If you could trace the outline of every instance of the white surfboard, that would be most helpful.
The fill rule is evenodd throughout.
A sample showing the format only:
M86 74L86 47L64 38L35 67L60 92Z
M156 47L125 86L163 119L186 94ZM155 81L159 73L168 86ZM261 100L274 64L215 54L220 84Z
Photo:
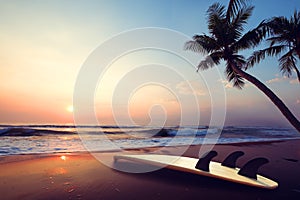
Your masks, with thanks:
M247 177L239 174L238 173L240 169L238 168L232 168L224 166L218 162L210 161L209 166L209 171L205 171L195 168L196 165L199 159L187 157L174 156L168 155L164 155L147 154L143 155L118 155L114 156L115 162L121 159L146 164L148 164L161 167L165 167L174 170L196 174L233 182L250 186L261 188L270 189L274 189L278 187L278 183L265 177L258 175L256 179Z

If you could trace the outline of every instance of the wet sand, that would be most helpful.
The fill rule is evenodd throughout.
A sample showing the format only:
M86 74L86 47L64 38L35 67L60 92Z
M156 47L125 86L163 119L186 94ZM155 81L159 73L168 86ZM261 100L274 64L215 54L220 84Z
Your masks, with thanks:
M101 158L102 163L89 153L56 154L46 155L41 154L37 155L26 155L6 156L0 157L0 192L2 200L11 199L168 199L172 198L177 199L300 199L300 140L291 140L289 141L250 143L223 145L217 145L212 148L219 153L213 160L218 161L223 161L226 156L232 152L240 150L245 152L244 156L237 160L237 164L239 168L251 159L258 157L264 157L268 158L270 162L260 168L259 173L278 182L280 186L274 190L259 189L215 179L165 169L161 169L157 171L145 173L127 173L119 171L107 166L108 165L120 168L125 168L129 166L139 167L138 164L125 162L113 163L113 156L118 152L109 152L95 153L96 157ZM130 150L131 153L150 153L177 154L186 147L169 147L167 148L147 148L136 150ZM197 145L189 147L183 155L193 157L199 157L199 150L204 151L210 147Z

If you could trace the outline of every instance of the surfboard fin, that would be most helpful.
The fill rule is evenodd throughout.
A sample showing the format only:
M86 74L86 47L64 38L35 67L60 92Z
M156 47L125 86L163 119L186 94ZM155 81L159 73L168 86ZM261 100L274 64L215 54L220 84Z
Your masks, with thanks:
M244 155L244 152L240 151L236 151L232 153L226 157L224 161L223 161L221 165L224 166L232 168L235 168L236 166L236 162L238 158Z
M259 168L263 165L269 162L269 160L265 158L256 158L249 161L239 170L238 174L244 176L255 179L257 179L257 173Z
M207 153L199 159L195 167L195 168L200 170L209 172L209 164L213 157L217 156L217 152L215 151L211 151Z

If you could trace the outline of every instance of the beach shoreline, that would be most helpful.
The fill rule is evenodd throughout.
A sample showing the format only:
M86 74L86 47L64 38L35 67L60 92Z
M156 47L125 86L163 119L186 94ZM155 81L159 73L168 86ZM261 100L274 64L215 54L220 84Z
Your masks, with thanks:
M224 195L229 199L233 198L254 199L298 199L300 195L300 139L271 142L261 142L226 144L218 144L214 146L204 145L195 145L188 147L179 146L177 147L154 147L126 150L126 153L156 153L173 155L177 155L187 148L183 155L185 156L199 158L199 153L211 148L219 153L213 160L222 162L227 155L234 151L242 151L246 154L237 160L237 166L240 167L250 160L257 157L266 157L270 162L260 168L259 173L278 182L280 186L274 190L266 190L249 187L205 177L163 169L153 172L136 174L121 172L111 168L107 164L113 166L113 155L125 152L94 152L92 156L89 152L71 153L41 154L0 156L0 193L3 199L143 199L165 199L174 198L178 199L197 198L204 199L208 198L213 199L224 199ZM96 159L99 155L102 160L100 161Z

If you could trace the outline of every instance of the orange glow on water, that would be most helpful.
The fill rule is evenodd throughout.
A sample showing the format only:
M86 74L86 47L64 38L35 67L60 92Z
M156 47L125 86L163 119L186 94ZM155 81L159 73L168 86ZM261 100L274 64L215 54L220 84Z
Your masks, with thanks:
M67 157L63 155L64 156L60 156L60 159L64 161L68 160L67 159Z

